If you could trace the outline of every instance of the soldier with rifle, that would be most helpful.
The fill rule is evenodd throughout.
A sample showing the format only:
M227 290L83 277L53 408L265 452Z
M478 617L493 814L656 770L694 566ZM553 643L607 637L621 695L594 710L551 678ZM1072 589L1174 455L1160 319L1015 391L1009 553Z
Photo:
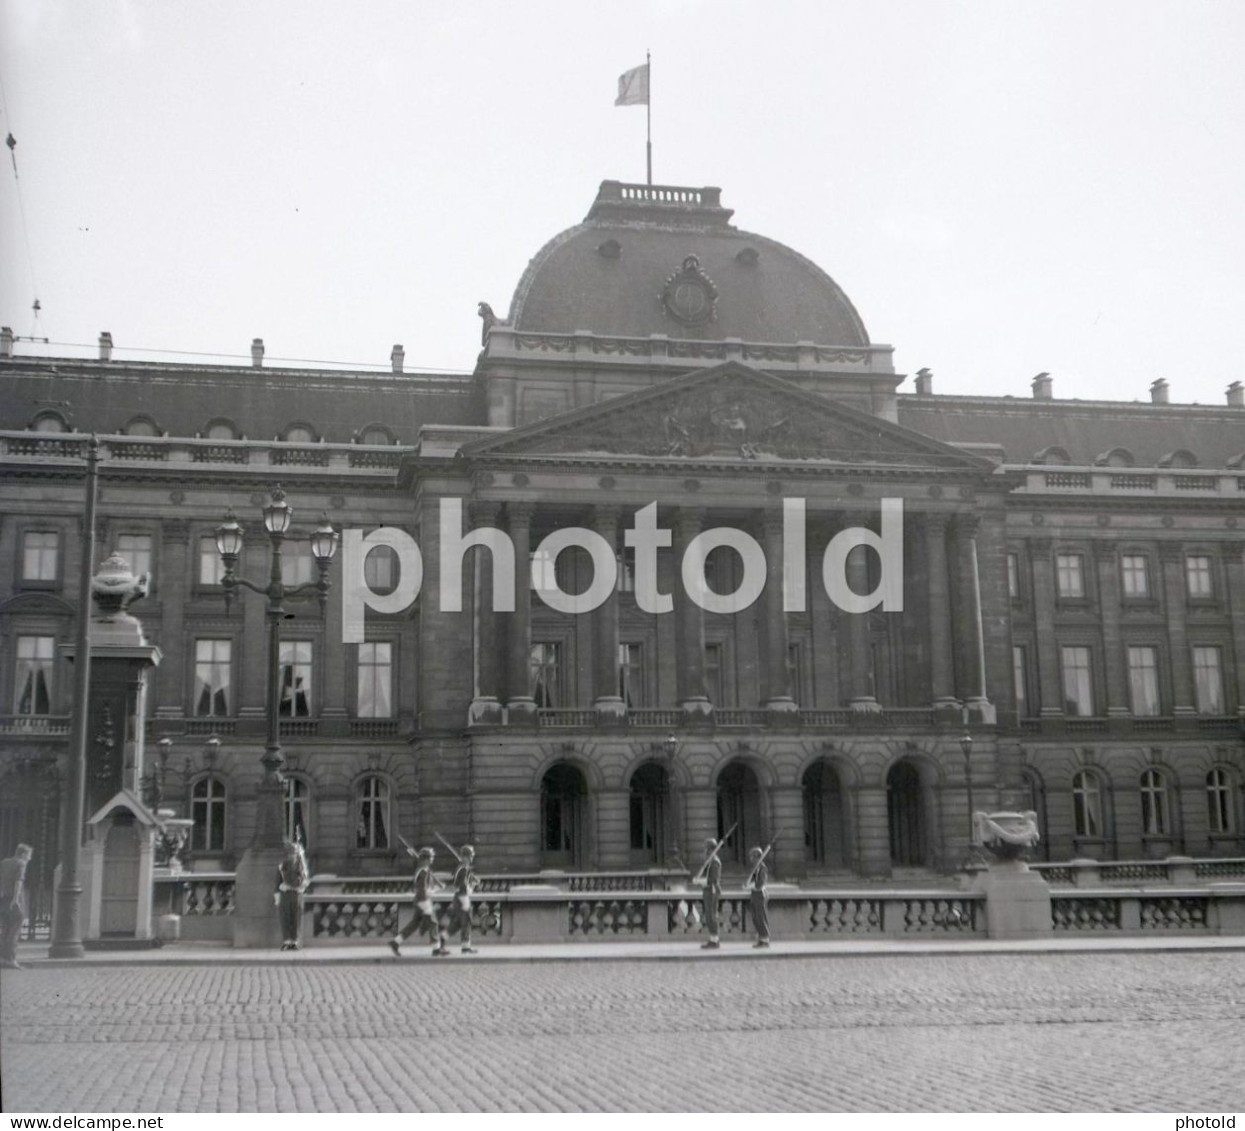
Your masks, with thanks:
M720 949L718 912L722 891L721 881L722 865L718 853L721 847L729 838L735 830L737 823L719 841L709 837L705 842L706 856L693 882L702 884L704 923L709 936L707 941L702 944L702 949Z
M450 953L445 944L446 936L440 929L432 898L432 894L440 885L433 872L435 852L430 846L417 851L403 839L399 837L408 854L417 859L418 864L413 878L414 904L415 909L410 922L388 943L395 956L401 957L401 943L418 931L426 931L434 945L432 955L438 957L445 956Z
M766 948L770 947L768 912L768 895L767 891L768 869L764 860L774 845L772 841L763 851L760 847L754 847L750 850L749 859L752 869L745 886L750 890L750 910L757 938L753 948Z
M453 878L454 894L454 907L449 926L450 933L456 930L460 933L461 953L467 955L479 953L472 945L472 893L479 882L473 870L475 851L472 845L465 843L458 852L438 831L435 835L459 862Z

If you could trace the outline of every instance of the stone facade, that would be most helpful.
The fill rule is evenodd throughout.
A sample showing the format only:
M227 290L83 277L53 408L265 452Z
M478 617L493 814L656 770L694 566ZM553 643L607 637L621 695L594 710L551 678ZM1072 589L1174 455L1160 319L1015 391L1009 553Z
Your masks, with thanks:
M694 866L694 847L736 825L725 858L741 869L748 845L773 841L774 870L783 877L904 874L955 867L968 851L970 806L1038 812L1046 858L1242 854L1245 762L1245 408L1168 405L1054 400L1044 374L1031 400L937 396L926 373L910 395L838 285L796 252L732 227L715 190L605 184L586 221L550 241L521 280L506 321L486 312L483 348L471 377L405 375L398 346L387 374L270 368L170 364L114 360L111 340L98 360L23 357L9 334L0 345L0 756L10 798L44 797L66 753L71 674L61 648L74 637L85 432L101 434L100 558L115 549L154 574L150 597L134 609L164 656L149 703L151 738L172 740L164 765L149 756L144 775L197 822L190 849L196 869L230 868L251 840L265 729L264 600L244 592L225 603L212 536L230 507L247 530L240 573L262 582L270 559L259 510L279 482L294 509L289 581L315 576L304 545L323 510L340 527L401 529L421 546L424 591L412 609L368 615L365 645L343 645L342 602L291 601L282 629L288 682L282 726L290 830L302 829L314 870L354 876L405 869L398 841L474 840L483 871L609 870ZM824 592L821 552L844 527L878 528L882 499L903 499L903 611L842 612ZM741 529L764 551L771 583L742 613L711 613L685 597L676 561L701 531ZM516 610L492 611L493 561L469 549L462 612L439 606L441 503L460 499L465 533L496 526L516 545ZM582 591L593 571L582 550L529 561L541 539L568 526L590 529L615 551L623 581L592 614L555 613L540 587ZM658 591L675 595L670 614L640 609L624 534L650 503L674 544L657 555ZM805 500L805 551L781 564L783 503ZM727 593L741 580L739 559L721 550L708 559L709 588ZM26 800L3 811L5 844L48 816ZM877 560L857 549L845 561L853 591L876 585ZM800 574L807 580L807 609L785 612L776 578Z

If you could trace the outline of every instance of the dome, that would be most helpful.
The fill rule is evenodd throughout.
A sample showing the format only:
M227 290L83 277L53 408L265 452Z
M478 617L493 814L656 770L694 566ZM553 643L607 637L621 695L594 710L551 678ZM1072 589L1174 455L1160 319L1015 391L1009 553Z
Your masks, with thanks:
M738 339L749 342L866 346L870 338L849 298L827 274L809 260L777 241L735 229L729 222L732 211L720 206L720 189L634 185L605 180L585 221L551 239L531 261L514 294L508 322L515 330L641 337L657 334L692 340Z

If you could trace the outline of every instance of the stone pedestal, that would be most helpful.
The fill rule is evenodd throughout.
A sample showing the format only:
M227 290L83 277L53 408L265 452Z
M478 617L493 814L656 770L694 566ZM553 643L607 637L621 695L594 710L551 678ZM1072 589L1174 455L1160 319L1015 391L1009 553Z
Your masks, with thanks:
M986 896L986 917L988 937L992 939L1029 939L1049 936L1052 930L1050 889L1044 879L1020 860L992 863L985 872L976 877L975 888Z
M509 893L510 941L517 943L543 943L566 940L568 934L567 919L567 894L554 885L514 885Z
M284 856L284 847L279 843L274 846L250 847L243 855L236 872L232 945L237 948L254 948L277 949L281 945L282 937L278 914L272 897L277 888L279 866Z

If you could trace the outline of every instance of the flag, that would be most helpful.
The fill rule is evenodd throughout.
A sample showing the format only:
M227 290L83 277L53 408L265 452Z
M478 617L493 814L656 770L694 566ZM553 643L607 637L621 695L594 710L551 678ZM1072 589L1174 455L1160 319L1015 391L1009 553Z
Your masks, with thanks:
M627 71L618 78L618 95L615 102L615 106L638 105L647 105L649 101L649 64L647 63Z

